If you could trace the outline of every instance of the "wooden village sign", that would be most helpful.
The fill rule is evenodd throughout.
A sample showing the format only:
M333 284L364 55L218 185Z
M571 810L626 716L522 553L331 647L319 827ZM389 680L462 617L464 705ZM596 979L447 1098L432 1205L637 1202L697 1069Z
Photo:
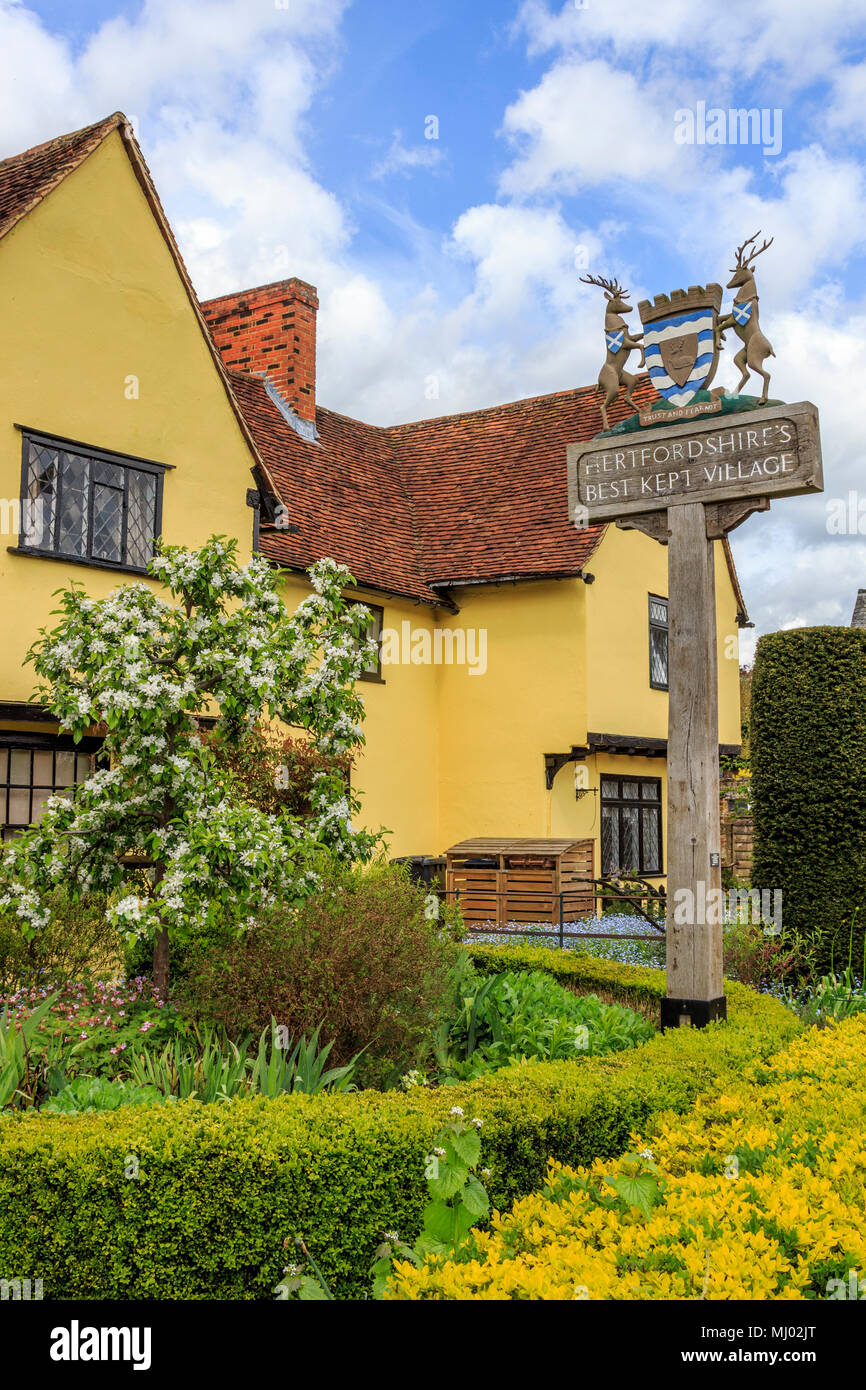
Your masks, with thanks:
M644 332L632 337L621 315L631 311L619 282L587 277L606 292L605 361L599 375L604 433L567 449L570 514L578 526L613 521L622 529L638 529L668 547L669 663L666 992L661 1026L700 1026L724 1016L721 913L706 911L707 902L721 903L717 648L713 544L756 511L768 510L771 498L823 491L818 413L814 405L768 403L769 375L762 365L773 349L760 329L753 262L770 243L755 249L758 232L739 247L728 288L737 291L730 313L720 317L722 291L720 285L694 286L638 304ZM624 385L626 401L637 409L631 395L635 381L623 368L630 352L638 348L662 400L609 431L606 409ZM764 379L760 399L709 390L726 330L731 327L743 344L734 360L741 371L740 392L753 371Z

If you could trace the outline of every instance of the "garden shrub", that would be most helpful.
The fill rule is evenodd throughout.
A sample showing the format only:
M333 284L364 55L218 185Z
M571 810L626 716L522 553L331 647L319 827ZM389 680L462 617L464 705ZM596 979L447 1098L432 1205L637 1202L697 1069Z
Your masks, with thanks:
M323 872L323 889L297 908L280 908L260 914L242 940L205 950L189 970L184 997L191 1016L223 1025L231 1037L260 1032L274 1018L294 1039L322 1025L322 1040L333 1041L332 1063L340 1066L362 1051L359 1074L367 1082L394 1079L430 1055L433 1031L449 993L449 973L456 952L440 921L427 920L424 895L402 867L380 864L365 870L331 863Z
M653 1035L653 1025L634 1011L615 1003L602 1003L595 994L579 996L558 983L544 970L505 971L484 977L476 971L467 955L468 969L458 962L456 998L437 1035L437 1061L444 1078L466 1080L525 1057L547 1060L574 1059L632 1047Z
M659 1033L642 1047L579 1061L528 1062L452 1087L318 1097L295 1095L280 1100L244 1099L211 1106L194 1101L76 1117L16 1115L0 1121L0 1277L43 1277L48 1298L270 1298L287 1262L282 1243L300 1233L338 1297L360 1297L369 1291L369 1266L386 1230L414 1240L428 1199L424 1158L455 1104L482 1121L482 1156L490 1201L500 1209L542 1185L549 1158L573 1165L623 1153L630 1136L662 1111L686 1112L704 1089L719 1080L732 1083L754 1060L767 1059L800 1030L798 1019L778 1001L733 983L727 985L728 1023ZM472 951L480 970L544 969L568 987L658 1009L665 979L654 971L555 951L485 947ZM137 1158L137 1179L126 1177L130 1154Z
M265 814L277 815L285 813L308 819L314 814L312 798L314 779L320 774L339 776L348 788L353 759L349 753L325 754L307 739L288 737L266 721L233 739L230 722L224 720L213 729L202 733L203 744L214 758L214 775L224 780L233 793Z
M777 935L768 932L760 923L740 920L735 916L734 920L725 923L723 931L723 959L725 976L756 988L783 989L793 978L805 982L812 972L812 945L806 943L800 933L790 929Z
M700 1098L690 1114L661 1120L615 1165L602 1159L578 1170L552 1164L544 1190L521 1200L487 1232L476 1232L451 1258L416 1266L398 1263L384 1297L408 1299L724 1299L820 1299L849 1297L850 1271L866 1267L863 1130L866 1125L866 1019L860 1017L827 1030L804 1033L771 1062L752 1067L744 1078Z
M122 1106L140 1106L165 1103L167 1098L159 1089L150 1085L140 1085L115 1079L82 1075L73 1079L43 1105L41 1114L76 1114L114 1110Z
M48 895L52 916L42 929L27 940L22 933L20 920L8 911L0 914L0 996L14 993L23 987L48 981L60 985L89 976L116 973L121 963L117 931L105 917L105 899L94 895L77 900L59 889Z
M759 639L752 683L750 734L755 845L752 886L782 891L783 933L793 928L812 942L820 970L846 965L853 932L854 961L858 966L863 957L866 916L866 630L834 627L819 627L774 633Z

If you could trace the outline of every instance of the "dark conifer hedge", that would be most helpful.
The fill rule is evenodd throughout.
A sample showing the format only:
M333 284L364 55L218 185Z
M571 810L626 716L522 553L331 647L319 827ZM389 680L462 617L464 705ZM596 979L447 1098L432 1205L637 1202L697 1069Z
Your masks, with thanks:
M761 638L758 644L753 677L750 726L755 845L752 887L782 890L783 931L800 930L815 943L821 969L847 965L853 929L853 964L858 975L862 972L866 918L866 630L827 626L778 632Z

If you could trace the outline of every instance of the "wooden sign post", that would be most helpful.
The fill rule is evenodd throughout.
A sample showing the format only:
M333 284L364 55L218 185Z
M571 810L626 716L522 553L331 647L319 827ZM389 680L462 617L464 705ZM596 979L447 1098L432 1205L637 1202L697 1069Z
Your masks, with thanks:
M639 529L668 547L669 601L669 666L667 876L667 995L662 1008L662 1026L701 1026L725 1015L722 968L722 915L719 795L718 686L713 543L757 510L767 510L772 498L823 490L817 409L810 402L726 411L718 398L717 413L708 416L705 403L663 415L694 416L683 423L653 425L568 446L569 507L578 526L614 521L623 529Z

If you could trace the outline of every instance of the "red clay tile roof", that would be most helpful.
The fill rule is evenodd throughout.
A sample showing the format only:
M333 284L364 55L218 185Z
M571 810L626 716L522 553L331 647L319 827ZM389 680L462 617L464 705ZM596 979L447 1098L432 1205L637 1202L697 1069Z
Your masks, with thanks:
M319 443L301 439L266 393L262 378L234 370L229 373L232 387L292 523L301 529L297 535L261 526L261 551L285 566L305 570L315 561L328 555L348 567L360 585L435 603L436 595L427 583L417 545L412 505L386 431L318 407L316 414Z
M327 554L347 565L360 585L433 603L446 585L504 579L579 575L605 530L596 526L579 533L569 522L565 462L567 444L589 438L601 429L598 391L593 387L522 400L507 405L383 429L365 425L319 407L316 414L319 445L301 439L269 398L260 379L233 370L230 380L298 535L262 527L261 548L271 559L300 570ZM646 377L636 390L640 404L657 397ZM621 404L611 411L613 423L631 412Z
M413 503L426 573L431 584L489 580L513 575L528 576L578 575L596 547L604 528L596 527L578 531L569 519L565 462L567 444L591 438L602 429L597 388L590 387L522 400L483 410L395 427L387 432ZM639 405L658 398L647 377L636 390ZM613 424L633 412L621 403L611 414Z
M0 162L0 238L4 235L42 200L92 153L112 131L126 124L126 117L117 112L100 122L75 132L60 136Z

